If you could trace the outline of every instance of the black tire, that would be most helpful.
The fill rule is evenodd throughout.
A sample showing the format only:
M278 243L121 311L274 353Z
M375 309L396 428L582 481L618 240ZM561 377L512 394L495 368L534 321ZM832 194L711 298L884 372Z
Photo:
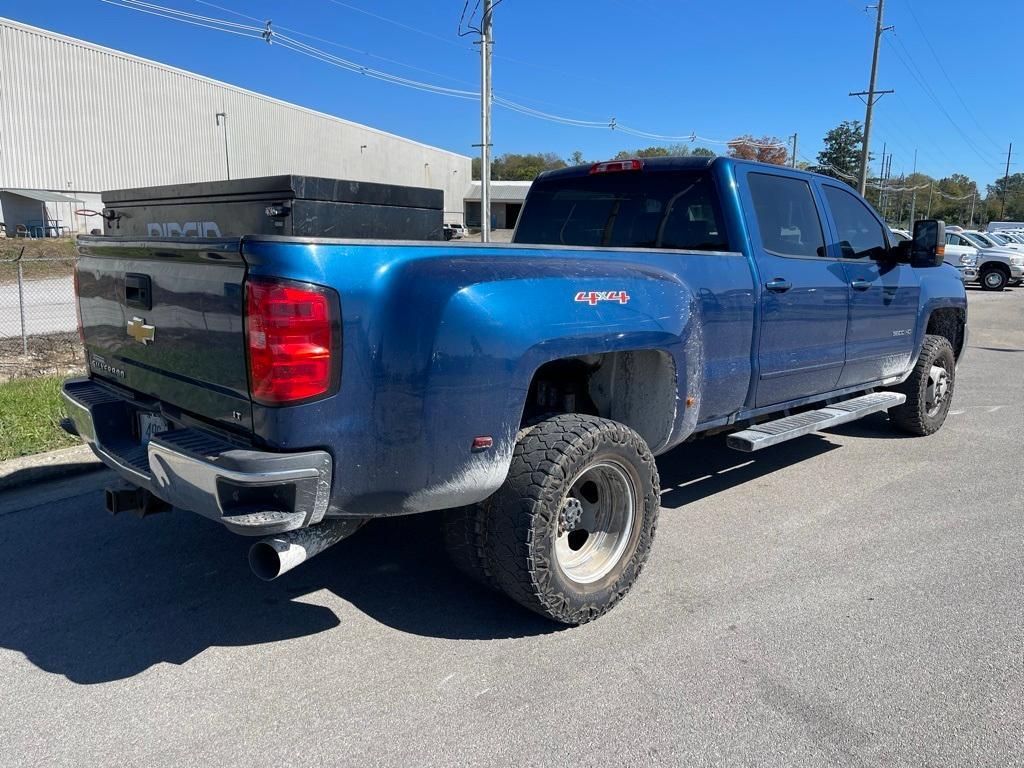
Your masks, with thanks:
M620 423L588 415L572 414L551 417L520 431L507 480L491 499L484 543L487 567L497 586L516 602L554 621L572 625L588 622L606 613L629 591L641 572L648 557L656 529L660 497L659 477L652 453L638 433ZM594 557L593 580L585 583L570 578L555 547L577 549L584 561L589 563L588 544L570 545L571 537L581 532L584 543L594 536L592 547L612 538L610 530L617 530L613 544ZM571 490L577 509L585 509L577 495L583 491L592 509L613 509L609 514L625 517L629 506L629 524L593 525L601 532L592 534L583 529L583 521L578 519L573 531L562 530ZM603 477L592 473L607 473L609 490L614 482L630 503L616 504L613 490L599 494L580 478ZM573 489L576 481L584 483Z
M487 563L484 544L486 535L485 523L487 519L490 503L489 499L479 504L445 510L442 519L442 532L445 548L454 566L462 573L478 584L490 588L497 588Z
M985 267L980 274L980 283L984 290L997 291L1003 291L1009 280L1009 276L1006 270L998 267Z
M889 416L896 428L911 435L924 436L935 433L943 424L947 416L955 389L955 361L952 347L945 337L926 334L921 352L911 375L893 390L905 394L907 398L904 404L889 410ZM944 368L947 379L947 386L938 406L928 397L932 366Z

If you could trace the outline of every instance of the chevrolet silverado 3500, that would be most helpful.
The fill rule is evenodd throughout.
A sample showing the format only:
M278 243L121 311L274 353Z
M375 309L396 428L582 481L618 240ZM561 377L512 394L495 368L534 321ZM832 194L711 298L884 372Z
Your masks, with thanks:
M365 241L260 234L208 239L97 236L79 239L77 294L90 374L63 387L74 430L127 482L107 490L109 508L149 512L171 505L213 518L239 534L262 537L250 550L250 564L259 577L273 578L353 532L368 518L443 510L444 543L460 570L553 620L576 625L602 615L630 590L649 556L659 511L659 480L654 457L698 436L726 432L728 446L748 452L884 410L895 428L919 436L936 432L946 419L966 338L967 297L956 268L943 264L943 222L917 221L912 240L896 245L878 214L845 183L809 172L725 158L614 161L544 173L532 185L511 245Z

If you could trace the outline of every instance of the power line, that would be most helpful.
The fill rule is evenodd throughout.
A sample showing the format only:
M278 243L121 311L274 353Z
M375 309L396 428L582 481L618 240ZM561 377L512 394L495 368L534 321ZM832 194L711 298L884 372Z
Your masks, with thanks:
M278 24L274 24L275 28L309 40L313 40L345 50L356 52L386 62L476 88L477 82L455 77L424 68L420 66L378 55L371 52L351 47L342 43ZM205 0L191 0L194 2L229 13L242 18L264 24L263 20L230 8ZM509 95L532 103L550 106L560 106L553 103L537 99L531 96L514 92L505 92ZM460 45L458 47L468 50L473 50ZM437 38L447 42L453 42L442 38Z
M977 156L986 164L995 167L999 166L984 155L982 151L953 118L927 82L925 76L913 61L909 52L897 35L895 39L906 54L906 59L898 47L887 40L886 41L907 70L920 86L925 95L931 100Z
M462 43L428 31L414 27L392 18L375 13L351 4L342 0L326 0L337 6L351 10L403 29L444 43L462 50L475 53L473 48ZM496 54L493 58L544 71L548 71L575 79L607 86L606 82L599 79L552 67L535 62L504 55ZM468 6L468 0L464 1Z
M479 99L479 91L458 89L403 77L364 65L322 50L280 32L269 35L266 27L238 23L159 5L141 0L100 0L105 3L215 30L270 41L279 46L345 70L397 85L431 93L466 100ZM532 117L573 127L603 128L650 140L667 142L700 141L711 144L728 145L742 144L762 148L783 147L783 144L762 143L744 140L721 140L700 136L695 133L680 135L658 134L618 123L614 117L607 120L581 120L535 109L495 94L493 102L505 108ZM204 0L197 0L207 5L214 6ZM254 21L259 19L242 16Z
M940 57L939 57L918 18L911 1L907 0L906 5L914 22L946 80L967 114L972 120L986 139L994 146L1001 151L1001 147L991 138L973 112L968 106L954 83L950 77Z
M904 67L920 87L923 92L938 108L971 149L987 165L998 168L998 164L987 158L973 141L953 118L927 82L927 78L914 62L912 56L898 35L894 33L893 37L903 49L902 53L888 36L883 39L896 55ZM849 1L856 7L854 0Z

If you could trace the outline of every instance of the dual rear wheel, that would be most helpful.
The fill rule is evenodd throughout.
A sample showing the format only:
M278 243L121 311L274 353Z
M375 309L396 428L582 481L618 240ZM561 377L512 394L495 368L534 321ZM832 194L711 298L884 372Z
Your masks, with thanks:
M550 418L520 431L507 480L496 493L480 504L445 512L444 527L446 545L456 566L482 584L498 589L522 605L553 620L568 624L582 624L606 613L630 590L647 561L656 528L660 491L656 466L649 448L635 431L614 421L586 415L568 414Z

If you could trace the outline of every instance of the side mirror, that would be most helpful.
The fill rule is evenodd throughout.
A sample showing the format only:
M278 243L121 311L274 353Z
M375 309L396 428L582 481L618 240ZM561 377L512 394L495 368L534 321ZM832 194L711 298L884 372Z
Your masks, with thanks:
M942 265L944 257L945 241L945 227L944 222L940 220L925 219L915 222L913 230L913 237L911 249L911 265L915 267L936 267Z

